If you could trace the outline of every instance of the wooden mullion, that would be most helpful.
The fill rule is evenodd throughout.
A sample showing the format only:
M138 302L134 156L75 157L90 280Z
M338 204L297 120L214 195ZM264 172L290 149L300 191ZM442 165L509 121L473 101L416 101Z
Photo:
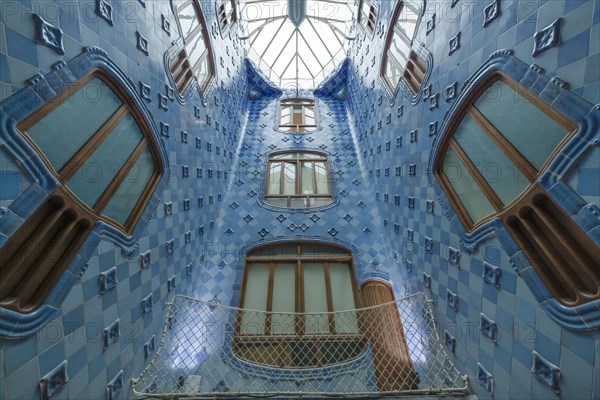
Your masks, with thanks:
M113 196L125 179L135 164L135 163L147 146L147 143L144 137L138 144L127 160L100 197L94 206L94 212L100 214L104 209Z
M59 172L59 180L62 182L66 182L75 175L81 166L85 163L119 123L128 115L128 104L122 104L117 110L81 148L76 153Z
M265 325L265 335L271 335L271 324L272 312L273 294L274 276L274 272L275 266L273 261L269 265L268 291L267 296L267 300Z
M296 159L295 183L295 194L300 196L301 192L302 174L302 163L300 159Z
M280 163L280 189L279 191L280 195L284 195L284 189L285 171L285 164L282 160Z
M327 306L328 312L328 316L329 334L335 334L335 323L333 314L333 298L331 286L330 273L329 266L329 262L323 262L324 270L324 275L326 287Z
M305 332L305 322L304 315L305 311L304 296L304 274L303 265L299 258L296 262L296 280L297 278L296 287L296 312L298 313L296 316L296 332L299 336L303 336Z
M531 164L506 138L501 132L497 130L497 129L476 107L472 106L468 110L469 115L471 115L480 127L500 149L513 163L530 182L534 182L537 178L538 172Z
M474 178L476 182L484 194L495 209L499 212L503 210L504 205L500 199L479 171L473 164L467 155L453 137L449 143L451 148L453 149Z
M450 194L450 198L454 200L453 204L457 209L459 218L461 219L464 225L470 228L474 226L474 222L471 217L458 195L449 181L445 174L442 172L440 175L441 179L440 180L444 190Z

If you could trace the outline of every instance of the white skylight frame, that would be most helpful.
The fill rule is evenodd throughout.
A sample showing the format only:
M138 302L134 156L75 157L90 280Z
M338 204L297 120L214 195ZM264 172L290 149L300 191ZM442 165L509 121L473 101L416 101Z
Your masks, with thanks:
M307 6L306 18L297 28L287 15L288 0L240 0L241 21L249 47L248 56L270 81L282 89L314 89L327 78L345 60L353 26L354 15L356 8L353 0L306 0Z

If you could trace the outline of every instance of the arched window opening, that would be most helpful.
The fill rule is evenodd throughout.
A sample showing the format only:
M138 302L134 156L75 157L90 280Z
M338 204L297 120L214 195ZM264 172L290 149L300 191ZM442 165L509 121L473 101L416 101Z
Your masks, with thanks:
M416 2L401 1L397 6L388 35L383 57L381 75L390 93L394 94L402 79L408 86L414 95L418 94L427 74L427 64L423 58L415 49L415 37L419 24L421 10Z
M347 361L361 355L366 349L366 344L361 340L356 312L358 302L352 257L348 251L337 247L306 243L265 246L251 251L247 254L240 306L243 310L239 316L234 350L239 357L252 362L279 367L310 368L321 367Z
M450 132L436 157L434 168L437 177L464 226L469 231L495 217L499 217L555 298L565 306L574 306L600 298L600 273L597 266L600 261L598 248L564 210L554 202L537 181L562 147L577 131L576 125L515 82L499 74L495 74L480 86L471 99L456 115L449 126Z
M281 100L279 110L279 122L278 129L281 131L293 133L309 133L317 130L319 126L318 123L317 108L314 100L295 98L291 99Z
M204 18L197 0L173 0L173 9L178 18L183 38L183 47L170 62L170 71L179 93L183 95L195 76L202 94L206 91L214 76L215 72L212 53L208 31Z
M266 182L265 199L266 203L274 206L296 208L309 208L323 206L331 203L333 199L329 171L327 155L313 152L281 152L273 154L269 157Z
M20 312L32 312L41 305L70 263L98 220L103 220L129 234L138 222L162 173L158 151L148 127L138 111L119 88L102 73L98 72L89 75L73 85L17 125L17 129L38 153L61 184L10 238L0 250L0 306Z

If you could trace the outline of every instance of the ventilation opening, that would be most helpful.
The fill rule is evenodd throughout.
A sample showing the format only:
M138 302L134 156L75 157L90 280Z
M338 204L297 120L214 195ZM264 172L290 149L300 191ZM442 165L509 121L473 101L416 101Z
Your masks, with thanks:
M180 94L184 92L193 77L190 64L186 55L185 50L181 50L173 61L171 65L171 72L175 81L176 86Z
M505 218L507 226L513 238L521 248L548 288L559 302L567 306L574 306L600 298L600 275L598 251L593 241L573 222L571 218L544 193L539 193L534 192L512 209Z
M419 91L425 76L426 71L426 67L424 61L413 51L411 51L407 65L403 75L407 83L413 92L413 93L417 94Z
M68 204L58 189L56 194L46 201L34 214L10 239L0 250L0 274L3 278L0 282L0 306L22 313L28 313L33 311L41 305L58 281L77 251L89 234L93 225L93 220L77 211L79 207L74 204Z

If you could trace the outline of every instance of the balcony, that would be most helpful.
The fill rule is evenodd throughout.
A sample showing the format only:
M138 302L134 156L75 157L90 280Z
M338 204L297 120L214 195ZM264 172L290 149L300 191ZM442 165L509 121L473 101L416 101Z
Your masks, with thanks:
M164 336L149 365L133 383L134 393L141 398L202 397L282 396L287 398L305 396L369 396L415 394L465 394L467 383L450 360L436 329L430 301L422 292L393 302L371 307L332 313L281 313L247 310L210 303L179 295L168 306Z

